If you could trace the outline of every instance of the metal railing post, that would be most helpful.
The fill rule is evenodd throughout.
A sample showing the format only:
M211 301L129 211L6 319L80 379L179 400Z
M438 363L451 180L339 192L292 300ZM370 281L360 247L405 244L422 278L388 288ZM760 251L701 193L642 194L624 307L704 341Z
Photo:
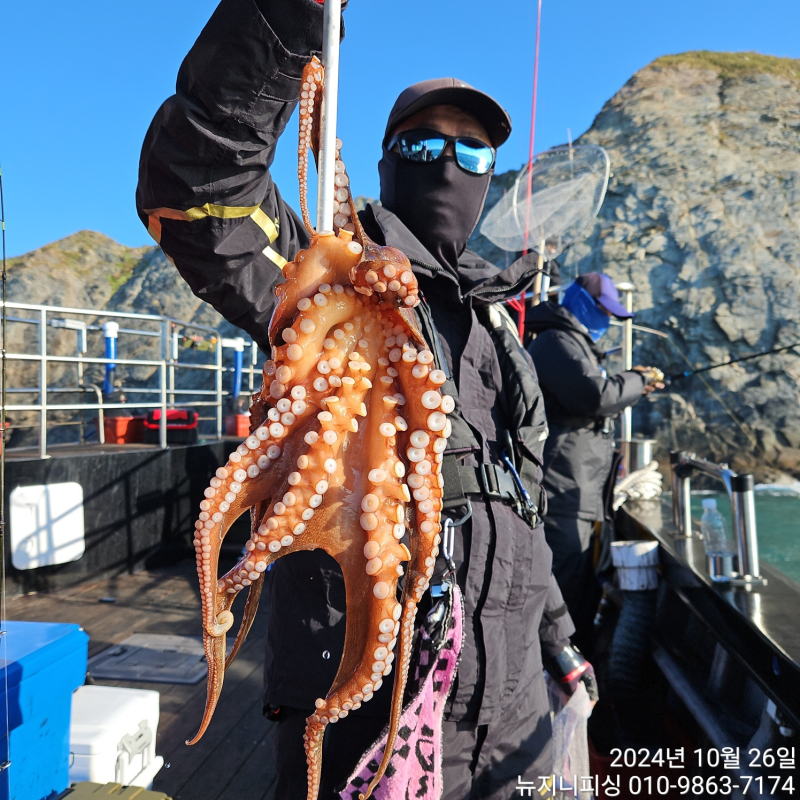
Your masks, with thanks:
M736 532L739 564L739 571L744 577L760 578L760 572L754 497L754 480L752 474L742 474L732 478L731 483L733 506L734 527Z
M258 362L258 346L251 338L250 348L251 360L249 372L249 391L251 395L254 393L255 384L255 380L254 376L256 367Z
M694 453L675 451L670 454L672 470L673 502L673 516L681 535L691 535L690 493L690 473L696 470L722 482L730 501L732 521L737 542L738 560L738 572L730 583L749 586L767 583L760 574L754 494L754 480L752 474L737 474L725 464L717 464L697 457Z
M670 452L673 521L682 536L689 538L693 535L692 531L691 510L690 504L691 498L691 482L689 473L682 466L682 462L689 454L682 452Z
M40 458L47 458L47 343L46 339L47 331L47 309L41 308L39 315L39 344L40 366L40 420L39 443Z
M169 384L170 394L169 403L174 406L175 400L175 364L178 360L179 346L179 336L177 331L173 331L170 339L170 346Z
M77 363L77 368L78 386L83 388L84 382L84 370L81 358L86 349L86 329L84 325L82 330L76 330L76 357L79 359ZM79 440L79 444L83 445L86 439L85 420L85 413L80 413ZM83 391L79 395L81 403L83 401ZM100 415L100 425L102 425L102 412ZM103 439L101 438L99 443L104 444Z
M681 511L681 517L679 525L683 536L690 538L693 536L691 510L691 481L689 476L679 477L679 491Z
M160 354L161 362L159 370L160 407L161 411L159 423L159 445L161 449L166 449L168 445L167 438L168 380L168 365L170 350L169 323L166 319L162 319L160 325Z
M631 461L630 454L630 444L632 437L632 407L628 406L622 413L621 422L621 437L624 469L626 476L630 474ZM633 365L632 355L633 349L633 336L632 317L623 321L622 328L622 348L623 368L626 372L631 370ZM616 288L623 296L624 305L629 312L633 312L633 298L634 286L630 283L619 283Z
M168 405L166 381L167 377L166 362L162 360L159 370L160 405L161 413L159 423L159 445L161 449L166 449L168 445L167 438L167 411Z
M105 445L104 415L103 402L103 397L101 388L95 384L88 384L86 388L91 389L95 392L97 398L98 410L98 437L100 445Z
M216 364L215 379L216 401L216 418L217 438L221 438L223 430L223 356L222 337L218 336L216 342Z

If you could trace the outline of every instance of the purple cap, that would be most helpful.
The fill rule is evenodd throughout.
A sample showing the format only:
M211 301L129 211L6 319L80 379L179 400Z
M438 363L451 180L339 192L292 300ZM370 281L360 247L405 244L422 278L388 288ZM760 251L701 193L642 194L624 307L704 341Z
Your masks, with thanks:
M424 81L413 85L403 91L397 99L391 111L387 122L384 140L384 145L390 134L399 123L421 110L430 106L447 104L457 106L476 117L486 129L490 137L492 146L497 148L507 140L511 132L511 121L509 115L496 100L466 83L454 78L441 78Z
M630 319L635 315L626 309L619 301L619 293L614 283L610 277L602 273L593 272L579 275L575 282L584 288L595 300L601 307L614 316L620 319Z

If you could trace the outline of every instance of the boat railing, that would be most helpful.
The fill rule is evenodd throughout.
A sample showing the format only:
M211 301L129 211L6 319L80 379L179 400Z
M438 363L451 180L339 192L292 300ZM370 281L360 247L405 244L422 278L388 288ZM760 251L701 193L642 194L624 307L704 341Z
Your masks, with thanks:
M259 378L257 345L248 338L225 338L213 327L158 315L30 304L6 301L7 323L25 325L36 330L36 340L31 352L10 352L4 342L6 363L38 364L36 386L12 386L7 376L6 394L21 401L5 404L6 412L32 412L39 417L35 424L7 424L9 428L38 428L38 457L48 458L48 431L54 412L81 412L81 418L76 421L57 421L56 425L80 425L83 442L84 412L96 412L99 443L105 444L104 416L110 411L160 409L159 447L167 448L167 409L177 407L203 408L199 419L213 423L217 438L223 434L223 409L226 399L239 392L243 378L247 376L250 392ZM142 337L157 340L158 356L151 358L117 356L116 340L123 337ZM117 367L149 368L158 379L139 386L112 382ZM48 349L48 330L75 331L77 338L74 355L55 353ZM201 340L209 355L209 363L193 363L180 358L182 339ZM208 378L204 388L179 388L175 378L182 371L199 372ZM77 371L77 385L52 384L56 365L74 365ZM89 356L87 332L101 332L106 344L105 356ZM86 369L96 365L104 366L106 378L103 388L86 379ZM53 402L52 394L80 394L81 402ZM234 351L233 367L223 364L223 349ZM230 390L223 387L223 376L229 373L234 375L234 386ZM114 402L114 395L126 395L125 402ZM244 352L249 348L249 363L245 365ZM93 402L82 402L86 394L92 396ZM120 323L134 324L141 327L121 327ZM140 395L134 400L128 400L127 395ZM26 394L32 399L22 402Z
M672 479L672 498L673 520L681 535L690 539L693 535L691 508L691 478L693 473L700 473L715 479L724 485L731 507L731 516L737 544L738 558L738 575L734 581L750 584L764 583L760 571L753 474L747 473L737 473L725 464L717 464L701 458L692 452L674 451L670 455Z

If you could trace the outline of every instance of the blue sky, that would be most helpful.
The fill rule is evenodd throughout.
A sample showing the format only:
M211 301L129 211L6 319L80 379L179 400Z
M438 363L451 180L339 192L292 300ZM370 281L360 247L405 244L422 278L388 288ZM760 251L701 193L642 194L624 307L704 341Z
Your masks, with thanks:
M4 180L9 255L20 254L82 229L98 230L129 246L151 243L135 214L133 201L140 144L157 106L173 91L178 65L216 5L216 0L138 0L132 3L101 0L0 3L0 163ZM398 93L410 82L452 74L494 95L509 109L516 129L498 156L498 169L516 168L527 159L535 22L535 0L401 0L351 0L346 16L347 36L342 49L340 132L355 194L378 195L377 163L386 115ZM800 3L796 0L673 0L669 2L573 0L569 3L543 0L543 11L536 151L565 141L568 127L575 138L585 130L601 107L634 72L662 54L699 49L751 51L800 58ZM273 173L290 203L297 199L293 122L287 132L293 142L280 147Z

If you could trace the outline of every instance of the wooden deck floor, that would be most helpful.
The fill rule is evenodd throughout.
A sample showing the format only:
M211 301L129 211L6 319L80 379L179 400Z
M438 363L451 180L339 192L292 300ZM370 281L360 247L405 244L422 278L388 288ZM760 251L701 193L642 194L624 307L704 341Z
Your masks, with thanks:
M112 681L96 681L105 685L152 689L161 692L161 713L157 739L157 753L164 757L165 765L156 777L153 788L177 800L271 800L274 776L269 745L265 737L267 725L261 714L264 614L257 616L246 643L226 676L222 696L212 723L201 742L189 749L183 742L194 734L201 718L205 693L205 681L193 686ZM29 595L8 601L8 619L78 623L90 634L89 657L135 633L200 634L199 600L194 562L186 561L176 567L117 577L50 594ZM116 598L113 604L102 600L110 597Z

